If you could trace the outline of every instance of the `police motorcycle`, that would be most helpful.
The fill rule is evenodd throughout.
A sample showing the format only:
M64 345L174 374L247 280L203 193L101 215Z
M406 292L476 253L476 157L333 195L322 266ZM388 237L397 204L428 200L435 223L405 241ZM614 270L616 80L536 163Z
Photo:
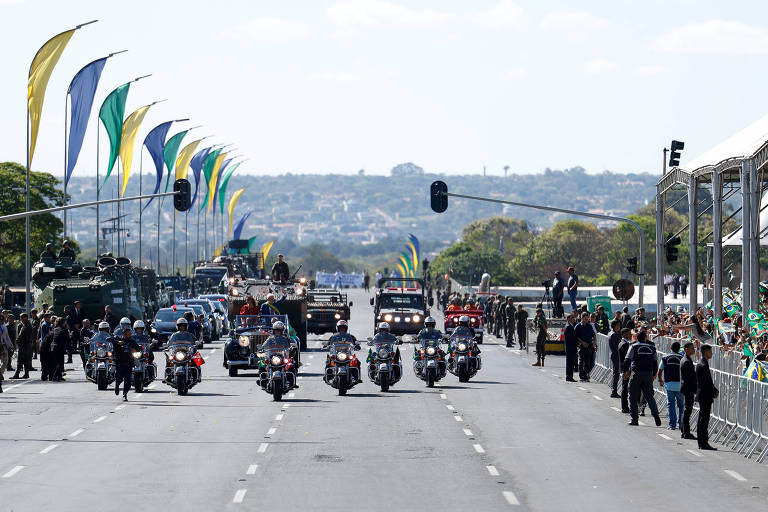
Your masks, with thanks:
M291 327L287 315L236 315L234 329L230 331L229 338L224 347L224 357L223 361L224 367L228 369L230 377L236 377L239 370L256 369L260 371L264 367L263 363L264 355L260 348L272 334L273 324L278 321L282 322L291 342L290 357L296 361L300 361L299 345L300 341Z
M348 333L348 323L344 320L339 320L336 326L338 332L332 336L322 347L328 348L329 352L326 361L324 380L330 386L338 390L338 395L343 396L350 389L361 382L360 363L355 353L360 347L355 337Z
M434 318L430 316L425 321L426 328L421 331L417 337L418 344L414 349L414 360L413 367L415 375L420 379L426 382L427 387L433 387L435 382L440 380L446 376L446 369L445 352L439 347L443 337L441 332L435 328L436 322Z
M137 320L133 325L133 333L132 338L141 349L132 353L134 361L132 380L136 393L140 393L157 377L157 367L154 361L154 356L151 350L151 338L145 334L145 325L143 321Z
M368 345L372 347L367 358L368 366L368 376L373 383L379 386L382 392L388 391L390 387L399 381L402 376L402 364L400 360L400 356L399 347L394 346L402 344L402 340L396 337L389 332L390 325L386 322L382 322L378 324L378 332L374 338L368 338Z
M469 325L469 318L463 315L459 320L459 325L453 332L448 340L449 344L448 371L457 376L462 383L468 382L471 377L475 376L477 372L482 366L482 362L479 348L474 339L474 332Z
M264 391L272 395L274 401L280 401L285 393L297 387L297 381L298 363L292 355L292 350L296 348L294 342L284 334L286 327L282 321L276 321L271 325L272 335L264 342L259 353L259 377L257 381Z
M179 395L186 395L191 388L201 381L201 371L200 366L205 363L195 346L195 338L187 331L188 321L182 317L176 321L178 331L171 336L168 341L168 347L165 353L166 357L165 377L162 381L176 389Z
M115 378L115 367L113 359L113 337L109 332L110 326L107 322L103 321L98 325L98 332L88 340L85 369L86 378L92 382L96 383L99 390L106 390L110 384L114 382Z

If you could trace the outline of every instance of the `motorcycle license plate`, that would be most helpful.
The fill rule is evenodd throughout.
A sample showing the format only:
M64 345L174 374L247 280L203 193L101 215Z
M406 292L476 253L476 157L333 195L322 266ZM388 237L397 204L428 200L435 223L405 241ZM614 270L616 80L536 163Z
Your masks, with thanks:
M347 367L343 366L339 366L338 369L338 373L341 374L346 374L347 372Z
M461 363L466 361L466 356L459 356L457 361Z
M434 368L436 365L436 361L432 360L429 360L427 363L427 367L430 368Z
M379 365L379 369L380 371L384 371L388 370L388 365L385 363L383 363Z

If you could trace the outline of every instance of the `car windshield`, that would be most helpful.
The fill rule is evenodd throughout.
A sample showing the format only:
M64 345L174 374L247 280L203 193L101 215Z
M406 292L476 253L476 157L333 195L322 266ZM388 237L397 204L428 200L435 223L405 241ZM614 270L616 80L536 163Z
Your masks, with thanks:
M215 301L211 301L211 303L216 310L220 313L224 314L226 311L222 302L214 300Z
M195 269L194 275L195 279L210 279L216 282L220 281L227 272L227 267L204 267Z
M201 307L204 309L205 313L209 313L212 311L212 307L209 301L205 300L206 301L200 300L196 300L194 301L185 301L185 305L189 306L187 307L192 307L196 305Z
M178 318L182 317L185 312L190 310L186 308L184 309L179 309L175 310L169 309L161 309L157 314L155 318L155 322L175 322Z
M423 310L424 308L424 301L422 295L408 294L399 294L395 295L382 295L381 300L381 308L407 308Z

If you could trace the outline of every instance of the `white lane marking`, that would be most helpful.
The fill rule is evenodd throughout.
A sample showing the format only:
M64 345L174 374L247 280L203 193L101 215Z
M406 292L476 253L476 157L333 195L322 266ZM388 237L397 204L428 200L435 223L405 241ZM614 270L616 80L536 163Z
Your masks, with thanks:
M5 390L6 391L10 390L28 383L32 381L30 380L25 380L25 381L6 387Z
M23 469L24 469L25 466L16 466L7 472L3 475L2 474L2 478L9 478L13 476Z
M285 408L289 408L291 404L285 403L287 404L283 404L282 408L285 409Z
M692 449L685 450L695 456L699 457L703 457L703 454Z
M473 436L473 434L471 430L464 428L466 429L463 429L464 434L468 436Z
M120 405L114 408L116 409L113 410L117 411L121 410L126 407L124 406L126 405Z
M236 492L233 499L233 503L242 503L247 491L246 489L240 489L236 491Z
M723 470L724 472L735 479L739 481L747 481L747 479L734 470L729 470L725 469L727 470Z
M156 383L153 383L148 386L147 385L147 389L154 389L156 387Z
M616 412L620 412L622 411L618 408L614 406L609 407Z
M459 422L463 421L462 417L457 415L454 416L454 417L457 422Z
M134 398L138 398L142 396L143 393L136 393L134 396Z
M594 398L599 401L601 401L604 399L596 395L593 395L593 399Z
M554 372L550 372L551 374L551 375L560 377L558 376L560 375Z
M445 394L440 394L440 398L443 399L447 399L447 395Z
M257 453L265 453L268 447L269 443L260 443L259 447L258 448Z
M473 444L473 447L477 453L485 453L485 451L481 444Z
M295 392L292 392L288 394L288 398L294 398L295 396Z
M249 466L246 473L247 475L251 475L255 474L258 467L258 465L256 464L251 464L253 465L249 465Z
M303 376L298 376L297 379L303 379Z
M658 436L666 440L672 441L672 438L668 436L667 435L662 433L658 433Z
M275 418L275 421L281 421L283 419L284 415L285 414L279 413L281 414L277 414Z
M313 359L314 357L314 355L309 355L309 359Z
M267 433L267 436L269 436L273 435L276 431L277 429L273 427L274 428L270 428Z
M488 471L491 476L499 476L499 472L495 466L491 465L487 466L486 467Z
M454 411L455 409L453 405L448 404L447 406L446 404L446 408L451 411Z
M586 391L586 388L585 388L581 386L577 386L577 389L584 391Z
M50 445L39 452L41 454L46 454L52 451L60 445L57 444L52 444Z
M80 428L68 435L67 438L72 438L77 436L84 432L84 429Z
M209 356L213 354L218 350L214 348L215 349L210 350L210 352L208 354Z
M107 417L105 416L101 416L92 421L94 422L92 423L98 423L106 419Z
M509 491L504 491L503 494L504 497L509 504L515 506L520 505L520 503L513 492Z
M647 426L647 424L645 422L638 420L638 424L642 426Z

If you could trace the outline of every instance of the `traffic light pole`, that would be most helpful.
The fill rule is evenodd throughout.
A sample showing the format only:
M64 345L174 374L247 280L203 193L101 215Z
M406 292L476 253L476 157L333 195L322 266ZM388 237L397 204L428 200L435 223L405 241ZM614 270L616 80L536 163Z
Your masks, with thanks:
M554 207L486 198L446 192L439 192L440 195L444 195L450 197L455 197L515 206L568 214L573 215L628 223L635 228L638 234L640 242L640 252L638 260L638 307L643 307L644 291L645 258L646 244L645 236L640 226L635 222L627 218L615 216L583 212ZM657 244L658 242L658 232L657 234Z

